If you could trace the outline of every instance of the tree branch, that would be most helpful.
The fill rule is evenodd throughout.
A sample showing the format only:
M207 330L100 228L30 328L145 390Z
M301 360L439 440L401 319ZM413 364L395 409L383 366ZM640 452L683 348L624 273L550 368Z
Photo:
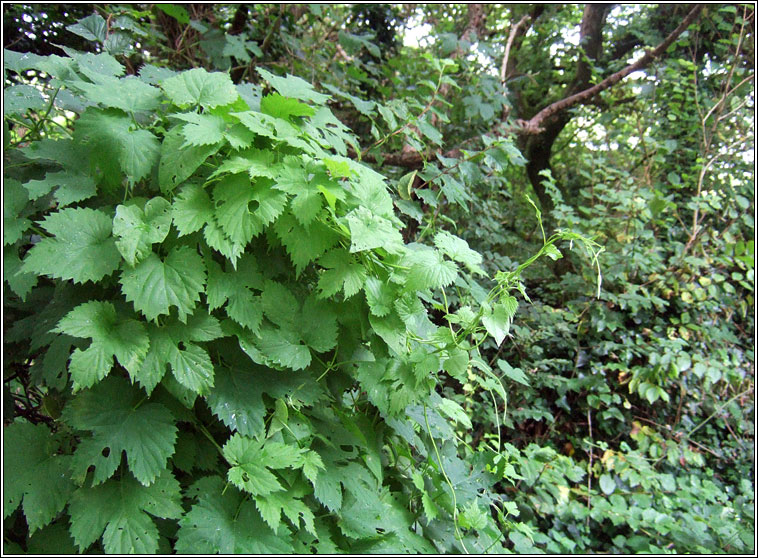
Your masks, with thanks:
M647 66L656 58L663 54L666 50L687 28L699 15L704 5L698 3L690 12L673 32L660 44L652 50L648 50L640 59L608 77L592 87L556 102L543 109L528 121L522 120L518 122L523 128L521 133L530 134L540 133L541 124L548 118L570 107L583 102L614 85L631 73Z
M528 14L523 16L517 24L513 27L512 27L506 44L500 75L501 83L505 83L506 79L506 71L510 52L513 42L518 31L521 26L531 18Z

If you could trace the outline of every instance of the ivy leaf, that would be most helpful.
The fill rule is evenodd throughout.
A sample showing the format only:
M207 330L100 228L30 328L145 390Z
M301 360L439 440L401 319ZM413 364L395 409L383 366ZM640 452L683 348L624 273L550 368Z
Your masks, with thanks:
M222 117L218 115L193 113L172 114L171 117L181 120L187 123L182 128L182 133L185 139L185 145L197 146L213 145L223 140L226 125Z
M404 243L401 233L397 230L391 221L373 213L365 207L358 207L350 212L347 217L351 235L351 243L350 252L358 252L378 248L382 248L391 253L398 253L403 249Z
M113 234L117 237L116 244L122 255L129 265L133 266L139 261L145 258L151 251L152 244L162 242L168 234L172 220L170 203L161 197L156 197L149 200L145 205L144 210L135 205L119 205L116 209L116 214L113 221Z
M135 309L140 310L150 321L161 315L169 315L171 306L177 306L180 321L185 321L187 314L191 314L205 285L205 267L202 259L195 250L187 246L173 248L163 263L156 254L152 253L133 268L123 272L121 278L122 291L128 301L134 302Z
M327 270L322 273L318 281L319 297L324 298L331 297L342 289L346 299L351 297L360 291L366 280L366 269L356 261L354 256L346 250L334 249L320 258L318 263Z
M312 85L299 77L289 75L283 78L279 77L260 67L256 69L262 77L275 88L277 92L283 96L306 101L310 101L321 105L325 104L330 97L326 95L316 92Z
M195 68L164 80L161 85L164 91L171 101L178 106L191 106L198 105L204 108L212 108L233 103L239 96L228 74L219 72L210 73L201 68Z
M88 208L68 208L49 214L40 224L44 230L51 234L53 238L44 238L30 249L23 262L23 271L81 283L88 281L98 281L117 269L121 259L112 236L112 219L106 214L100 211Z
M291 553L293 549L288 536L281 530L276 534L264 523L251 500L244 494L233 487L225 488L223 480L217 477L205 477L193 485L193 490L198 496L198 500L180 522L175 549L178 553L185 554L196 553L210 555L217 553L222 554L245 554L258 555Z
M80 445L75 452L75 461L82 466L81 477L85 473L89 462L95 462L106 451L116 456L126 451L127 463L134 476L145 486L152 484L165 468L168 458L173 454L177 431L172 414L161 404L148 402L139 404L145 396L141 391L129 385L125 378L111 377L96 386L77 395L64 411L64 420L74 428L92 432L92 442L87 446Z
M75 487L68 473L71 456L58 454L57 442L46 425L17 422L3 428L3 468L4 474L3 491L4 517L8 517L22 503L30 534L51 522L63 509Z
M101 485L90 488L83 487L76 491L69 506L69 513L71 517L71 533L81 552L85 550L102 535L105 553L122 554L155 554L158 550L158 529L150 515L166 519L178 519L182 514L180 485L169 471L164 471L153 484L147 487L137 482L130 476L125 476L118 480L111 480Z
M173 203L171 216L180 236L188 235L199 230L207 223L213 219L213 205L210 198L202 186L194 184L191 184L184 187L175 198Z

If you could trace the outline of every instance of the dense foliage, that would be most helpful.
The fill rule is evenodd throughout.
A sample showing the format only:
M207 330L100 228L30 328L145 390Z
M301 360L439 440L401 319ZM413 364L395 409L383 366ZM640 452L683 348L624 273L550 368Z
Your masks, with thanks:
M754 9L747 5L217 5L14 5L4 7L4 541L4 553L583 553L754 553Z

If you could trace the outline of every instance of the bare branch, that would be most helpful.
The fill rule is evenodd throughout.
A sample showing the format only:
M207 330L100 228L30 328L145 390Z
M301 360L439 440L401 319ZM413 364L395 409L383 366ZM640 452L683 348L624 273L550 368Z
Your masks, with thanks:
M655 48L646 52L640 59L608 77L592 87L556 102L543 109L528 121L520 121L523 128L522 133L538 133L543 122L548 118L570 107L585 101L614 85L631 73L647 66L656 58L665 52L668 47L676 40L699 15L704 5L698 3L690 12L673 32L661 43Z
M528 14L523 16L519 22L514 26L512 27L506 44L505 51L502 64L500 73L501 83L505 84L506 74L506 70L508 62L510 52L513 42L518 31L521 26L531 18Z

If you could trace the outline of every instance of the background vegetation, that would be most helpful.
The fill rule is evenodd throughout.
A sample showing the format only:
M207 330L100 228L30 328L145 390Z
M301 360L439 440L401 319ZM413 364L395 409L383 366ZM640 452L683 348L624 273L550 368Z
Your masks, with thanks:
M4 4L4 552L272 553L283 552L754 553L754 117L755 16L753 4L545 5Z

